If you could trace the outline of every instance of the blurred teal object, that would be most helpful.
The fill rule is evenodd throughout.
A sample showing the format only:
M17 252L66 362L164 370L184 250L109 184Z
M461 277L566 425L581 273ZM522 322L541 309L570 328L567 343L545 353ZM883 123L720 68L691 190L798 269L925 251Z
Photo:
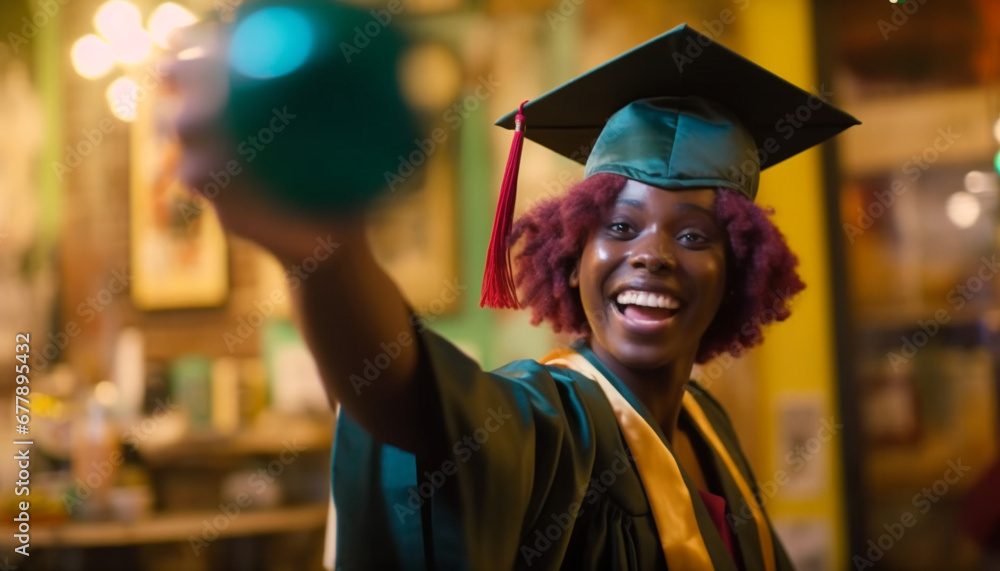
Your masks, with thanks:
M408 44L395 29L402 2L392 2L386 7L368 11L328 0L263 1L243 3L230 27L228 59L229 99L223 120L237 147L240 162L266 185L280 203L302 213L332 213L362 207L387 187L387 173L395 173L400 156L409 155L418 139L417 118L404 100L398 80L400 58Z
M207 356L199 355L185 355L179 357L172 362L169 373L170 383L170 398L172 402L180 406L188 415L191 428L197 431L211 430L211 360Z

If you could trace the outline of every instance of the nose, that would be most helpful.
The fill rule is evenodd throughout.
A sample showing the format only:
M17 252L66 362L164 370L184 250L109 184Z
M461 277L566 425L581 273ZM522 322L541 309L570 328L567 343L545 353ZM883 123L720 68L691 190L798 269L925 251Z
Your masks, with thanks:
M628 260L629 264L634 268L643 268L651 272L657 272L666 269L675 269L677 262L676 257L672 250L673 241L656 232L652 232L636 242Z

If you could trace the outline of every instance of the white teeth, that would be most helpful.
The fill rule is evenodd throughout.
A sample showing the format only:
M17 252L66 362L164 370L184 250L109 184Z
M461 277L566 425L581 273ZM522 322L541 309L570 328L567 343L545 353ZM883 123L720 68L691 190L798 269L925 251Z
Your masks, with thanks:
M624 290L618 294L616 300L619 305L633 305L657 308L678 309L680 304L678 300L668 295L658 293L632 290Z

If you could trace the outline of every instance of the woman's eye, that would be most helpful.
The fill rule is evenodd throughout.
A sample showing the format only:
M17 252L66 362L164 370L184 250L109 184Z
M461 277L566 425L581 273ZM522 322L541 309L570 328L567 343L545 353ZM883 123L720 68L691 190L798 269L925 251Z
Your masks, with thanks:
M694 232L686 232L681 234L678 238L679 241L689 243L704 243L708 241L707 237L700 233Z
M619 233L626 233L630 231L631 227L628 223L624 222L613 222L608 225L608 229L614 232Z

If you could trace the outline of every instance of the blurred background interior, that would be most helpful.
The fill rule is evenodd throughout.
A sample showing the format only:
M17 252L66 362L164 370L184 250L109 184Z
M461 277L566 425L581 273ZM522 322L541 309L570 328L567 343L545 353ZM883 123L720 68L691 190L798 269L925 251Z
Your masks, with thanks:
M682 22L852 113L864 123L829 144L764 172L758 202L776 208L776 220L800 258L807 291L796 301L792 319L772 328L765 344L739 359L722 358L696 371L726 405L753 465L769 513L800 569L958 570L1000 568L1000 474L997 413L1000 358L998 175L1000 163L1000 4L992 0L846 0L835 2L796 0L398 0L365 4L417 37L402 69L407 92L427 124L445 134L403 161L394 175L409 180L413 164L425 163L413 193L401 193L372 216L372 238L380 258L430 324L490 368L518 358L539 357L566 339L530 325L525 313L479 310L479 282L510 134L491 124L522 101ZM228 18L240 0L113 0L3 0L0 11L0 341L0 430L14 438L30 438L30 496L19 496L17 461L0 460L0 565L21 569L322 569L326 528L333 417L291 316L288 292L321 261L288 276L256 246L222 233L211 211L174 180L167 124L172 97L157 64L165 32L195 19ZM526 143L517 213L581 179L580 166ZM15 335L30 332L30 384L15 381ZM30 558L19 555L14 518L30 499ZM30 399L29 434L16 434L15 395ZM4 443L3 459L24 447Z

